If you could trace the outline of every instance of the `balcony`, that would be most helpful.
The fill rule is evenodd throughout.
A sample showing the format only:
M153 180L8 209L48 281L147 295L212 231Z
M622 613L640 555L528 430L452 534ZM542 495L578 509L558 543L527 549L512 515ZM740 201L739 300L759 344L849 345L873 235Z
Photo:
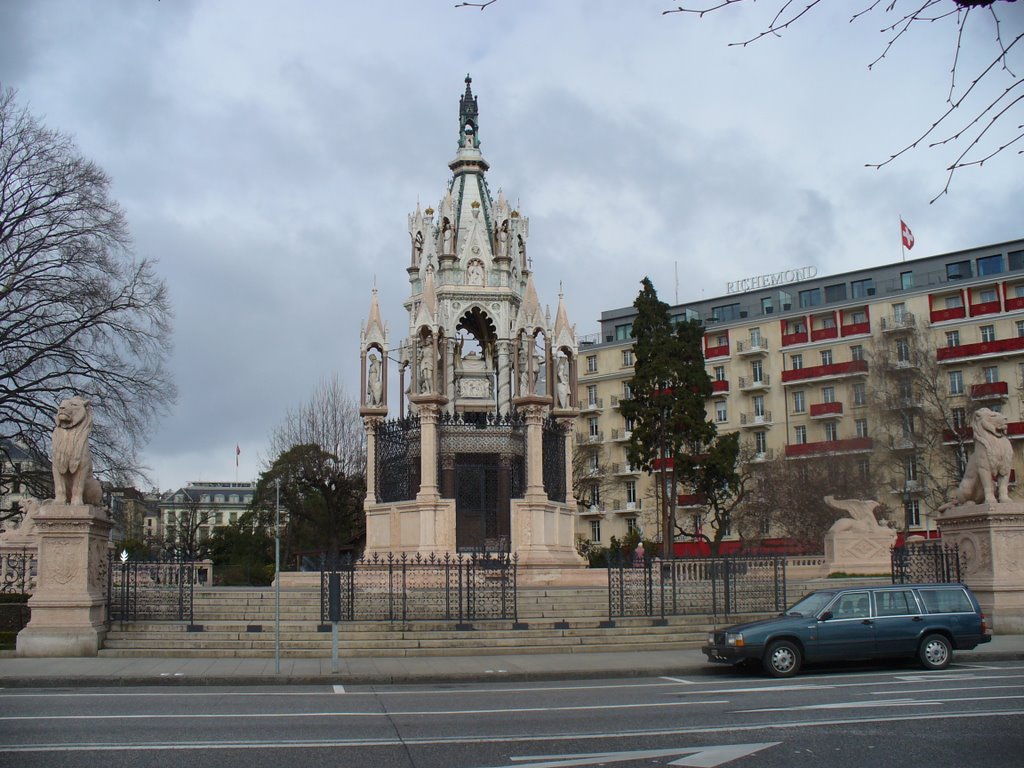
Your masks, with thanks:
M750 459L750 463L759 463L774 460L774 448L767 448L766 450L754 453Z
M902 313L902 314L881 318L880 328L883 333L887 334L892 333L909 331L915 329L915 316L911 313Z
M993 301L983 302L969 305L969 312L971 317L974 317L986 315L997 314L1002 311L1001 302L997 299Z
M577 444L584 445L600 443L604 441L603 431L598 431L595 433L589 433L577 432L576 440Z
M702 508L706 506L707 502L706 497L701 494L680 494L677 498L677 506L685 508Z
M736 351L737 355L746 357L753 356L765 356L769 352L767 339L763 338L752 338L748 341L736 341Z
M581 413L596 412L603 410L603 398L597 397L580 402L579 406Z
M1012 338L954 346L941 347L936 350L936 357L939 362L959 362L972 359L979 359L989 357L1005 357L1024 354L1024 337L1010 337Z
M722 379L720 380L712 380L712 391L714 395L719 395L728 394L730 390L730 382L726 379Z
M723 357L728 357L730 353L728 344L719 346L705 348L705 358L707 359Z
M865 376L868 372L868 360L854 360L846 363L838 363L787 370L782 372L782 380L784 385L796 383L802 383L812 380L821 379L857 377Z
M809 338L806 328L802 330L789 333L783 333L782 340L782 346L785 347L800 344L807 343Z
M838 338L839 334L838 328L834 325L830 326L811 330L811 341L816 342L831 339Z
M632 434L632 430L613 428L611 432L611 437L612 441L622 441L629 440Z
M610 408L616 409L620 407L621 401L625 400L630 399L628 395L614 395L610 395Z
M641 470L628 463L622 462L611 464L612 475L637 475L641 474Z
M1004 299L1004 304L1006 312L1024 309L1024 296L1011 296L1007 295Z
M766 411L762 414L748 413L742 413L740 416L740 424L742 428L770 427L773 423L772 416L770 411Z
M638 499L634 501L627 501L621 506L614 507L614 512L621 514L634 514L642 509L642 499Z
M738 383L740 391L747 392L764 391L770 388L770 375L764 375L760 378L748 377L740 377Z
M1005 401L1008 396L1008 383L1004 381L996 381L994 382L988 382L972 385L970 391L970 396L972 400L979 401Z
M834 419L842 416L844 411L842 402L835 401L831 402L811 404L809 414L811 419Z
M966 308L962 306L943 309L932 309L930 312L930 323L935 324L950 320L963 319L966 317Z
M786 458L801 458L811 456L869 452L873 450L873 440L869 437L858 437L849 439L799 444L791 444L786 446L785 451Z

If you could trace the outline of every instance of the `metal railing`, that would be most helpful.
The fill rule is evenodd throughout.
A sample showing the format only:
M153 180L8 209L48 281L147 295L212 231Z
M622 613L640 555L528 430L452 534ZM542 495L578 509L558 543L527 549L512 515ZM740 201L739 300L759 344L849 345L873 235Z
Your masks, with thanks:
M893 584L918 583L948 583L961 581L961 567L958 546L945 544L941 542L923 542L890 548L892 579Z
M142 620L186 621L190 624L194 623L194 591L198 570L209 564L181 560L159 561L146 561L123 559L111 553L107 565L107 623L115 621L130 622Z

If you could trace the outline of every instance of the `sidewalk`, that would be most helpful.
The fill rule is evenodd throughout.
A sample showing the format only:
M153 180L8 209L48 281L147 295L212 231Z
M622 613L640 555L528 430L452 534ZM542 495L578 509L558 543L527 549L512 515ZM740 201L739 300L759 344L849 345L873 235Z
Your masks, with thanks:
M138 686L172 684L197 685L219 685L330 684L355 685L420 684L447 682L506 682L573 679L704 675L719 667L708 664L699 650L661 651L624 653L500 654L479 656L340 658L337 673L331 671L331 659L280 659L280 674L275 672L275 659L204 658L200 659L151 658L0 658L0 687L51 687ZM953 664L1024 659L1024 635L996 635L991 642L970 651L955 651Z

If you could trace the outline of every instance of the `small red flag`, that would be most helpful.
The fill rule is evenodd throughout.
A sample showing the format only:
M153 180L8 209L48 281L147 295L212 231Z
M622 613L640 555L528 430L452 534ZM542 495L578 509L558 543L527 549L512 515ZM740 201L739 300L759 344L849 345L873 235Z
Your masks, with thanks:
M913 233L905 222L900 218L901 230L901 234L903 246L908 250L912 249L915 241Z

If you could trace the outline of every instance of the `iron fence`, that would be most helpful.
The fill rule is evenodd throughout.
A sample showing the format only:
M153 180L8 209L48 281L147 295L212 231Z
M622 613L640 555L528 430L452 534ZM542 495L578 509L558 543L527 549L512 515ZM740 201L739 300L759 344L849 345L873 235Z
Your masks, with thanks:
M517 555L484 553L463 555L375 555L371 558L323 557L321 571L321 623L331 620L332 595L336 614L341 621L407 621L430 620L454 621L461 625L484 619L510 619L517 622Z
M34 592L36 577L38 569L38 562L35 552L30 550L7 550L0 555L0 594L11 594L26 595Z
M177 560L159 561L123 560L111 553L107 565L107 591L108 623L115 621L130 622L142 620L175 620L194 624L194 593L197 571L208 564Z
M782 611L786 605L786 558L781 556L733 556L714 558L692 558L663 560L648 558L629 560L622 558L610 563L608 569L608 621L627 616L660 617L697 614L720 615Z
M945 583L961 581L961 566L958 546L944 544L940 542L923 542L907 546L891 548L891 562L892 584L916 583Z

